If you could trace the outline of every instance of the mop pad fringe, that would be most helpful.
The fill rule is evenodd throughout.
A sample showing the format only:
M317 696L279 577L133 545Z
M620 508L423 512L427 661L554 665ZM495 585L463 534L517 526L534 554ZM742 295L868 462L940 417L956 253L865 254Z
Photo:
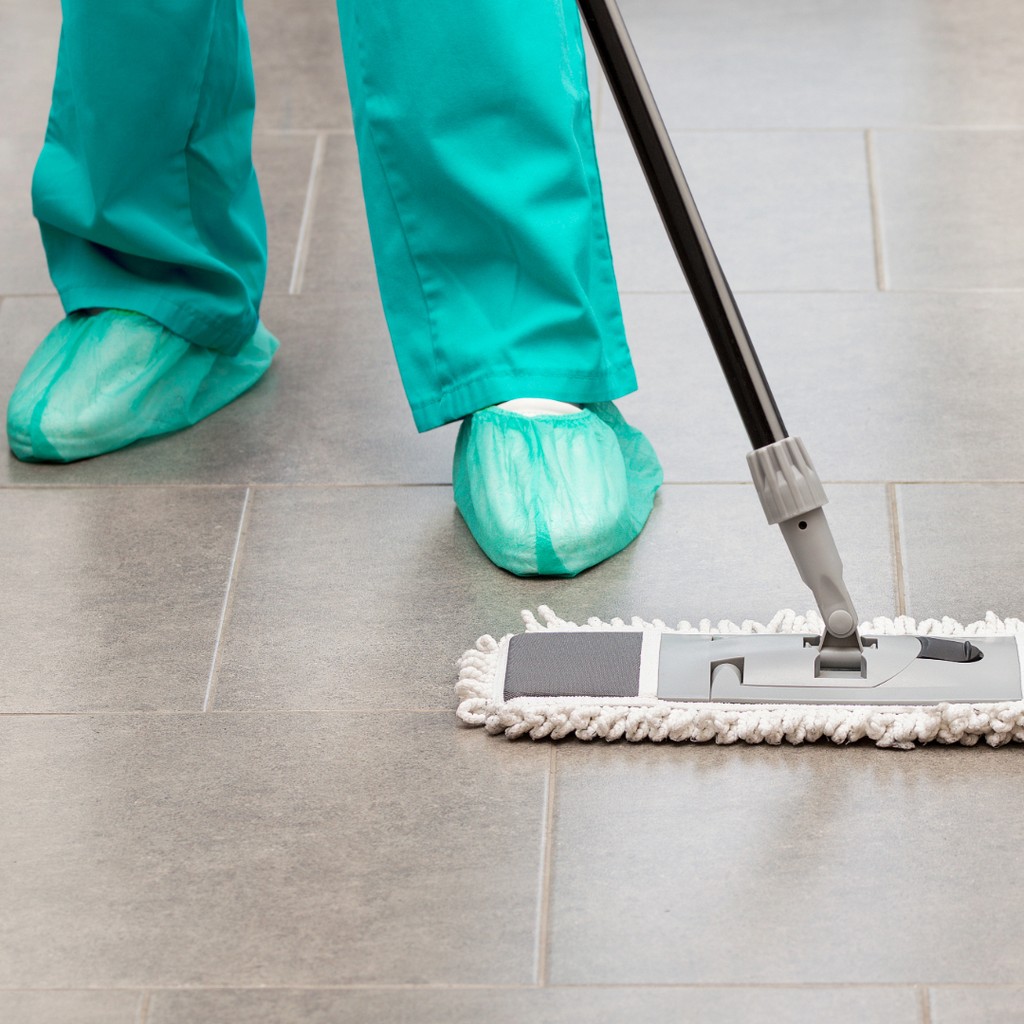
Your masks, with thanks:
M459 659L458 716L464 723L512 738L527 736L535 740L568 738L664 742L802 744L824 739L843 745L867 738L882 748L908 749L928 743L974 745L982 740L993 748L1024 739L1024 701L987 704L941 704L930 706L852 706L777 704L743 704L670 702L649 698L530 697L504 701L495 684L501 643L487 634ZM801 616L790 610L780 611L766 624L748 620L741 623L703 619L695 627L684 621L671 628L661 620L612 618L609 623L592 616L584 625L562 619L543 604L536 615L527 610L522 613L526 631L644 629L687 634L821 633L823 622L814 610ZM1012 635L1024 639L1024 622L1016 618L1002 618L989 611L984 620L964 625L950 618L916 620L906 616L873 619L860 625L863 634L959 637Z

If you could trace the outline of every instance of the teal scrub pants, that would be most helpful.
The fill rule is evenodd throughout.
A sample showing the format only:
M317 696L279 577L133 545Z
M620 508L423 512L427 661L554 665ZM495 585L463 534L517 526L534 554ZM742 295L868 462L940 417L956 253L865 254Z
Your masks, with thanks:
M536 396L584 403L612 400L637 387L624 335L609 247L595 153L579 20L572 0L441 0L413 5L390 0L340 0L339 15L367 211L382 301L406 392L418 430L427 430L513 397ZM266 227L250 151L255 92L242 0L63 0L63 25L50 121L33 182L33 202L53 280L67 311L92 307L126 308L146 314L195 344L232 354L252 335L258 319L266 268Z

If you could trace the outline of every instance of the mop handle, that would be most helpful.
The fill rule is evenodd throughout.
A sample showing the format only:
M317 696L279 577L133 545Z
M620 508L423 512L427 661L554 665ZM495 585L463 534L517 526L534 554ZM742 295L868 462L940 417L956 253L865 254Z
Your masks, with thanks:
M735 300L704 227L665 126L615 0L578 0L578 5L614 95L671 242L719 360L731 392L754 449L760 449L788 436L782 419Z
M825 625L815 672L863 672L864 658L856 611L843 578L843 566L822 507L828 499L801 441L789 437L733 296L704 227L666 129L615 0L577 0L678 259L719 360L754 450L747 458L768 522L779 524L802 579L813 592Z

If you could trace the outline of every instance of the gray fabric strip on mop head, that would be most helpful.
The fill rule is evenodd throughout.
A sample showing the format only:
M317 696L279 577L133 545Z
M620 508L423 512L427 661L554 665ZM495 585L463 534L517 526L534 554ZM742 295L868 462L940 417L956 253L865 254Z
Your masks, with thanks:
M523 636L512 636L509 645L504 690L504 700L520 697L634 697L639 693L642 632L552 632L545 635L532 634L528 643L522 643Z

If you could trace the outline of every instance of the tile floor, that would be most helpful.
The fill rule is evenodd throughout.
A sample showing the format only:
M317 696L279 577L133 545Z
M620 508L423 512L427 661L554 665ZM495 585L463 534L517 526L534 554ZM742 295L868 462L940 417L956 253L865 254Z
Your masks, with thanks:
M453 715L454 660L481 633L515 629L519 609L547 602L567 616L758 617L810 603L746 484L745 439L665 245L608 94L595 75L595 109L613 239L642 390L620 403L661 452L668 480L642 540L576 581L520 581L496 571L478 552L451 504L452 427L417 437L404 403L374 288L333 9L328 0L248 3L260 100L256 145L273 241L266 318L285 343L273 370L253 393L188 433L63 469L0 461L0 1019L6 1024L155 1024L259 1022L908 1022L1024 1021L1024 883L1016 874L1024 831L1024 764L1016 750L735 749L513 744L458 727ZM1024 8L1007 0L774 0L622 0L624 10L791 429L805 438L831 488L832 520L864 613L1022 614L1024 208L1018 177L1024 151ZM59 20L58 0L0 0L0 393L7 396L27 355L58 314L30 212L28 184L46 113Z

